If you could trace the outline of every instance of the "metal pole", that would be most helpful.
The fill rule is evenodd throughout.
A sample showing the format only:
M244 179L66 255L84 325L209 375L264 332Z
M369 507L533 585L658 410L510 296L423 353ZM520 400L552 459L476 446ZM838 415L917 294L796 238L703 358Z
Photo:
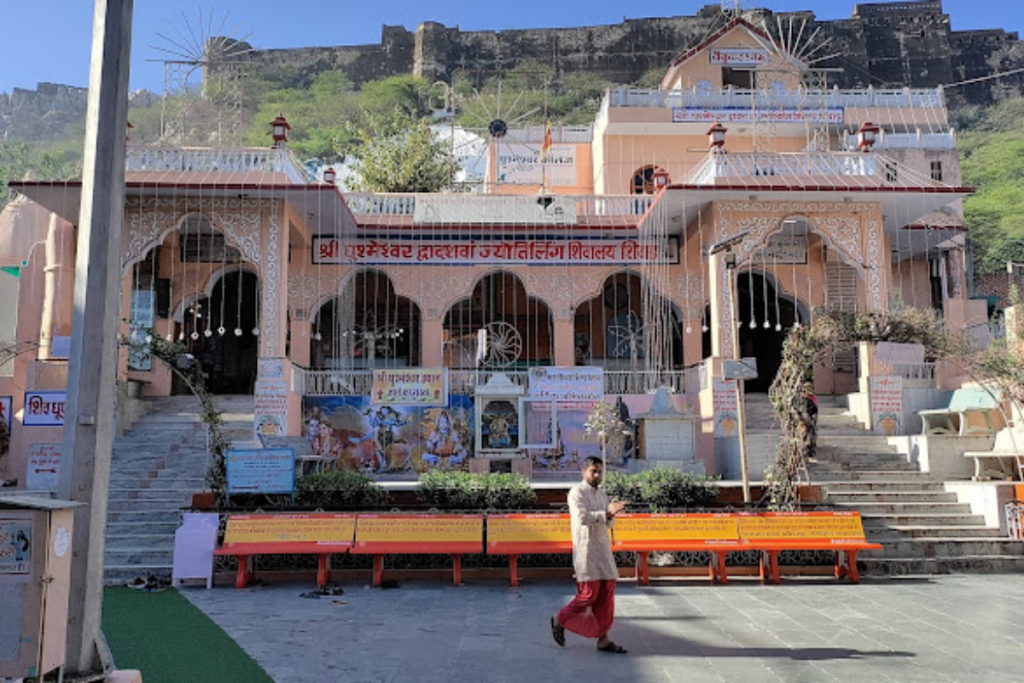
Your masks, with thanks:
M85 141L82 190L75 273L71 348L69 359L66 412L58 490L61 498L86 503L75 512L65 671L72 674L87 675L104 671L111 661L101 631L105 531L111 455L116 409L117 334L119 327L122 228L124 212L124 177L131 28L133 0L95 0L93 37Z
M745 416L744 380L735 378L737 398L737 426L739 437L743 499L745 504L751 503L751 499L748 469ZM741 360L742 356L740 348L736 306L735 306L737 283L736 270L734 266L730 270L729 281L730 285L729 304L732 310L732 331L734 359Z

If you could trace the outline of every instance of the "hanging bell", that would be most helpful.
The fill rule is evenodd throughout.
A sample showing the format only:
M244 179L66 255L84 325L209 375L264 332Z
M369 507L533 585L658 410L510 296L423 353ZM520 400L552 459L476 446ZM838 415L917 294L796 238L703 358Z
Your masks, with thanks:
M775 331L777 332L781 332L782 331L782 327L781 323L777 323L775 327Z
M236 337L241 337L244 331L240 328L235 328L234 333Z
M313 335L314 340L319 341L322 339L322 335L318 332Z
M185 338L185 333L183 332L181 332L178 337L179 341L183 341Z
M702 328L701 328L704 333L708 332L710 328L706 325L703 325Z
M749 325L749 328L753 330L754 329L756 329L757 325L756 321L754 320L752 320Z
M767 318L763 324L764 329L770 329L771 327L771 325Z
M224 326L220 326L217 330L218 334L222 336L226 333L226 329Z
M192 332L190 336L192 340L197 340L199 339L199 335L198 332Z
M255 336L259 336L260 332L258 327L254 327L252 330L252 334Z
M211 329L207 328L204 332L204 336L208 338L212 336L213 332Z
M691 326L687 326L685 329L685 333L689 335L692 331L692 327Z
M170 333L166 335L166 341L169 343L173 342L173 335L174 334Z
M151 335L146 335L145 340L145 341L147 344L151 344L153 341L153 336Z

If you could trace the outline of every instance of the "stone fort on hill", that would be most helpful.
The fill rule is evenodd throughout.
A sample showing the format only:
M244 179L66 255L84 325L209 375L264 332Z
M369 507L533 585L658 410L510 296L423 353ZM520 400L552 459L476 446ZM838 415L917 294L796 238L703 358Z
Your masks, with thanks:
M549 65L558 73L586 72L623 85L633 83L653 68L667 68L672 59L698 43L727 20L719 5L707 5L693 16L628 19L619 24L565 28L494 31L464 31L427 20L413 32L399 26L383 26L381 43L372 45L255 50L243 57L266 67L292 68L305 77L326 70L342 69L355 83L401 74L413 74L433 80L447 80L460 70L485 76L499 74L525 62ZM931 87L956 83L1024 67L1024 46L1017 34L998 29L954 32L940 0L909 0L904 2L856 4L849 19L819 22L812 11L774 13L769 9L748 10L743 14L756 25L787 26L793 18L794 34L806 19L801 39L813 38L812 44L828 43L818 54L839 54L816 65L842 70L828 73L828 85L842 88ZM949 90L950 104L986 104L1024 91L1024 72L962 86Z

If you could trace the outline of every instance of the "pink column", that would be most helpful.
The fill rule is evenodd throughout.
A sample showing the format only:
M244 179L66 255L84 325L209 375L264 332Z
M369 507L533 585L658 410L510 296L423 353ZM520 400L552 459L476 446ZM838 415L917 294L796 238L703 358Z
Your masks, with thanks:
M39 330L39 347L38 358L44 360L52 357L52 339L57 336L70 336L73 307L75 248L74 226L51 212L45 246L44 291L42 302L42 315Z
M575 359L574 322L572 319L567 320L557 319L554 322L554 365L559 366L575 366Z
M422 328L422 363L424 367L442 367L444 364L443 351L443 320L439 318L423 319Z
M287 322L286 314L287 306L288 239L287 220L284 202L276 202L267 212L262 214L261 228L262 260L260 268L261 301L260 322L260 358L283 358L285 353Z

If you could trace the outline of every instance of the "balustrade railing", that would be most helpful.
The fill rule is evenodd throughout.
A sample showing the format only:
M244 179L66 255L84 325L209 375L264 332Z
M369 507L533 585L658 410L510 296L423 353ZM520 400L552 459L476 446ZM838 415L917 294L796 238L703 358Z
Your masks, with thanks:
M936 367L935 363L927 362L926 363L908 364L893 364L893 370L894 374L903 378L903 388L934 388L936 379Z
M648 195L558 196L560 202L575 202L575 215L577 219L585 217L640 217L653 205L654 197ZM412 194L359 193L345 193L345 199L351 211L356 215L396 216L415 217L418 198L425 195ZM475 207L485 206L487 202L505 205L512 203L535 204L536 196L522 196L504 195L482 196L476 195L471 198ZM467 196L456 194L451 195L431 194L426 196L433 207L449 202L453 205L463 205L467 203ZM476 220L467 213L467 222Z
M283 173L293 184L309 184L312 179L297 160L286 150L258 148L156 148L139 147L127 149L125 165L126 172L263 173Z
M780 108L809 110L840 107L921 108L941 108L945 106L942 88L926 89L873 89L830 90L810 89L715 89L700 87L685 89L650 89L621 87L610 89L604 99L610 107L659 108L690 107L713 108Z
M697 185L709 185L721 178L736 178L773 177L801 179L816 177L868 178L878 176L878 164L875 156L856 153L832 153L811 152L807 153L761 153L709 154L691 173L690 182Z

